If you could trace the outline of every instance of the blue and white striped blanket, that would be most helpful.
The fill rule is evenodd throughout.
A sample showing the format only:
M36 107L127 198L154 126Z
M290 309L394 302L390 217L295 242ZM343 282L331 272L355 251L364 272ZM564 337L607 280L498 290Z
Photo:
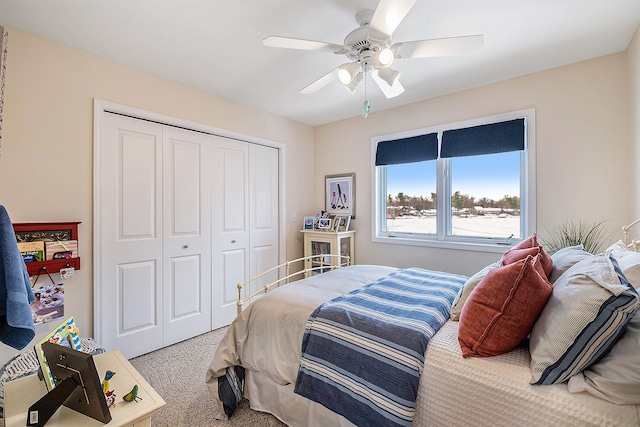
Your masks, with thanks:
M420 375L424 365L424 356L430 339L449 317L452 304L467 277L416 268L409 268L395 272L357 290L334 299L318 307L308 319L302 345L302 356L295 388L296 393L319 403L331 410L342 415L357 426L410 426L413 419Z

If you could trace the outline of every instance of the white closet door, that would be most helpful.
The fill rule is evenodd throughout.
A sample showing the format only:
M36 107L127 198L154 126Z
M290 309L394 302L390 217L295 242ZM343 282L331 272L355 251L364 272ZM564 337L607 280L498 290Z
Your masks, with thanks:
M108 348L118 348L128 357L134 357L208 331L211 327L211 201L210 153L212 137L199 133L106 113L104 117L100 159L100 209L101 225L97 231L99 235L96 259L99 281L94 287L96 291L96 327L98 340Z
M237 310L238 284L259 273L277 265L279 260L279 228L278 149L223 138L219 138L214 157L213 204L218 207L213 210L213 276L212 329L227 325L235 318ZM265 276L258 281L244 288L241 296L245 297L277 278L277 271L270 276Z
M250 276L255 275L277 265L279 258L279 229L278 166L278 150L274 148L253 144L249 148L250 158L250 265ZM278 279L276 271L262 277L251 285L250 293Z
M111 114L103 114L103 133L98 155L100 162L97 168L100 190L97 194L100 219L97 232L100 236L95 255L98 283L93 284L96 294L95 315L97 340L108 349L119 348L128 358L154 350L163 342L162 249L162 125Z
M164 220L163 243L163 311L165 324L164 346L207 332L211 327L211 249L210 162L211 136L196 132L170 127L163 127L163 160L163 216Z
M249 172L249 144L240 141L224 138L216 138L212 165L213 175L212 179L213 185L212 202L215 207L213 211L213 243L212 264L213 270L212 329L227 325L236 317L237 284L244 282L249 277Z
M100 115L100 138L95 144L95 190L94 314L96 339L108 348L117 348L131 358L228 324L236 317L237 286L256 273L277 265L279 261L279 150L233 139L215 136L105 112ZM260 283L244 291L245 296L260 287Z

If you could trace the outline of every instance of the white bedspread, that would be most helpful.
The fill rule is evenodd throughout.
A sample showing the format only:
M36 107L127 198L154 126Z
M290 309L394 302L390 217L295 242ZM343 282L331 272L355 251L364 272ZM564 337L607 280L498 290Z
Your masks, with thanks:
M462 358L457 338L458 322L448 321L432 339L426 354L424 371L422 375L414 425L419 426L516 426L561 426L565 427L640 426L640 405L616 405L586 393L570 394L565 384L531 386L530 356L526 345L503 355L486 358Z

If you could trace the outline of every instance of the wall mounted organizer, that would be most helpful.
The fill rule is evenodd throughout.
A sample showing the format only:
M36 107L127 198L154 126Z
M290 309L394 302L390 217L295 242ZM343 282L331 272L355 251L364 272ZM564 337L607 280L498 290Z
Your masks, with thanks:
M78 225L81 222L33 222L29 223L14 223L13 225L18 243L42 241L45 242L53 242L78 241ZM55 259L30 262L26 262L28 274L32 276L45 271L52 273L58 272L62 269L71 267L76 270L80 270L80 257L76 256L71 258ZM77 255L77 248L74 254Z

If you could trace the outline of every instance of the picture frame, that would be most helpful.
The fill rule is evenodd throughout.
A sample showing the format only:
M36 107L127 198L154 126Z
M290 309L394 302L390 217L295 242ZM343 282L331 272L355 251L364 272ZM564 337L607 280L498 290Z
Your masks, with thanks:
M346 173L348 174L325 175L325 211L334 215L348 215L355 220L355 173Z
M336 227L336 231L341 232L348 231L351 217L349 216L341 216Z
M315 217L313 216L304 216L303 225L303 230L314 230Z
M326 231L331 230L332 220L331 218L319 218L318 221L318 229Z
M337 232L340 224L344 217L342 216L336 215L333 219L333 223L331 229L331 231L333 231Z
M319 219L322 218L329 218L329 214L326 212L322 210L315 212L314 221L314 230L319 230Z
M79 330L75 323L75 319L72 315L54 329L39 342L34 347L39 363L43 373L45 383L48 391L50 391L55 387L55 383L53 377L42 348L43 343L50 342L76 350L81 350Z

